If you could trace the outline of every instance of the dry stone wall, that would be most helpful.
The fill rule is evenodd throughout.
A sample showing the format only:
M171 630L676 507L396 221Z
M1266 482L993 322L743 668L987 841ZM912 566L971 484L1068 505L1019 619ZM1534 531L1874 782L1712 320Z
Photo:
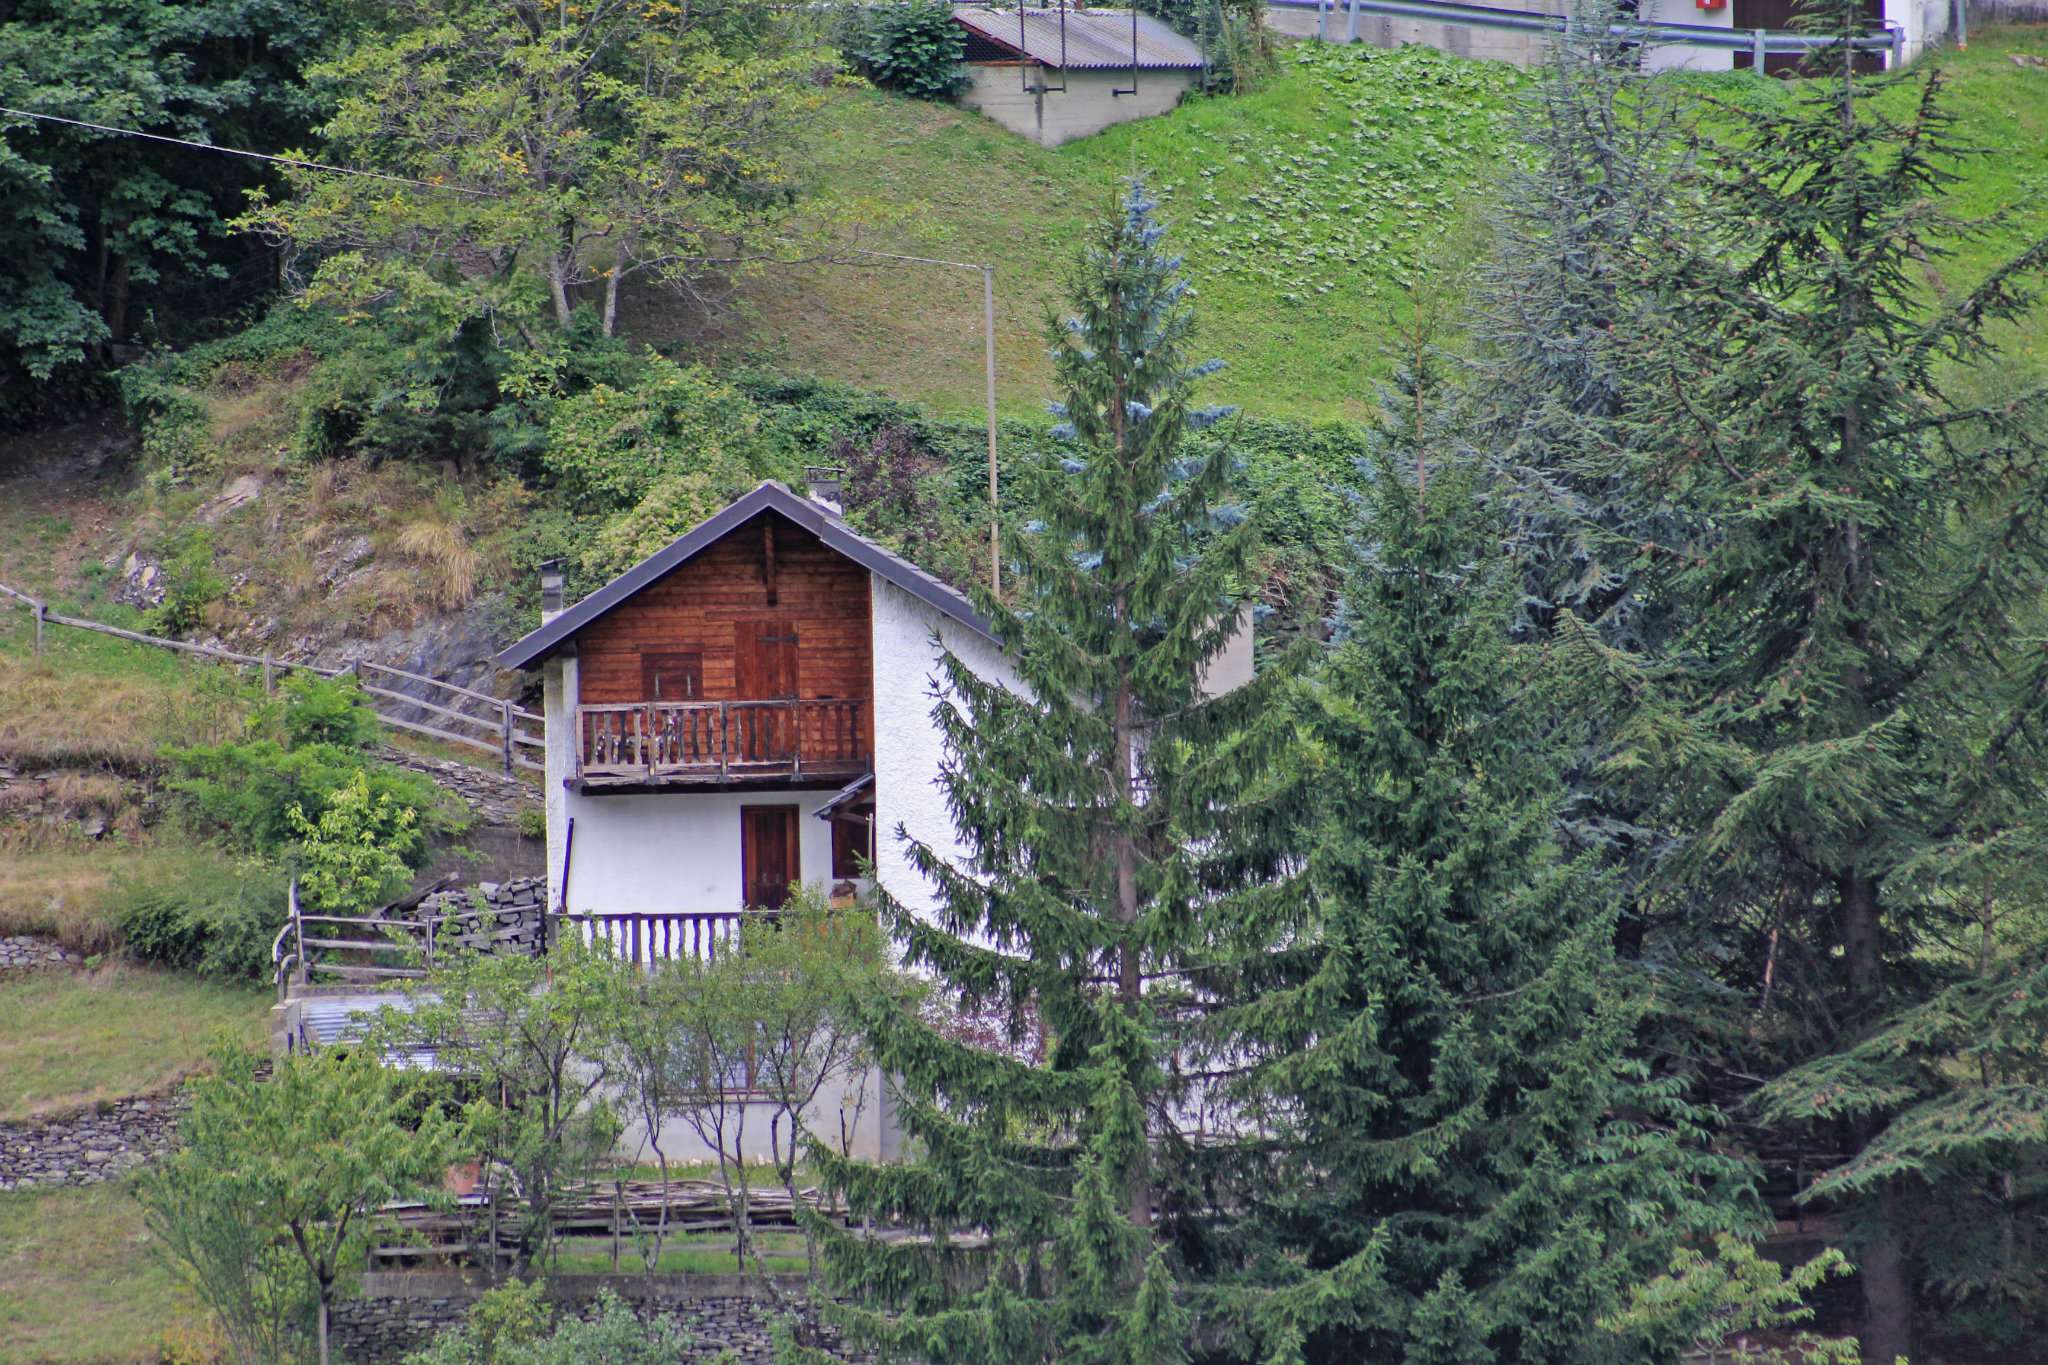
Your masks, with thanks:
M598 1292L607 1289L630 1304L642 1318L671 1317L695 1338L685 1362L711 1361L729 1349L743 1365L771 1365L775 1358L772 1334L777 1309L747 1279L738 1276L640 1275L579 1275L557 1277L548 1283L548 1296L562 1311L588 1318L595 1314ZM482 1289L456 1274L396 1273L364 1275L360 1296L337 1305L333 1318L334 1340L341 1358L354 1363L395 1361L461 1320ZM872 1354L848 1350L829 1337L822 1345L833 1358L859 1365L875 1360ZM808 1292L801 1280L778 1276L777 1286L783 1297L798 1301Z
M0 1192L43 1186L84 1185L112 1179L171 1150L183 1104L176 1095L125 1099L67 1116L45 1120L0 1123Z
M39 937L23 935L0 937L0 972L41 970L74 967L81 963L82 958L53 941Z

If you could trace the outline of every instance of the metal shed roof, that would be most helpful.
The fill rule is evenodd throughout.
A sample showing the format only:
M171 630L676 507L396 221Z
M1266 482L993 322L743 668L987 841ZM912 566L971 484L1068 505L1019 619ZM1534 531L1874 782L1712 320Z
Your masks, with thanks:
M1054 68L1062 65L1061 9L1053 8L997 9L979 6L956 6L954 19L979 37L1021 56ZM1075 69L1129 68L1133 63L1133 14L1129 9L1065 9L1064 67ZM1142 69L1199 69L1205 64L1196 43L1150 15L1136 16L1136 65Z

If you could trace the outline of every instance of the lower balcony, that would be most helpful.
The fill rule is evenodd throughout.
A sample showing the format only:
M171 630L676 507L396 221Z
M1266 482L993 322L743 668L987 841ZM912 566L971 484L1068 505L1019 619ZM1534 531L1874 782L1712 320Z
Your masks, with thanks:
M844 781L869 771L872 764L872 713L868 699L661 702L583 705L576 709L576 780L585 788L752 784Z

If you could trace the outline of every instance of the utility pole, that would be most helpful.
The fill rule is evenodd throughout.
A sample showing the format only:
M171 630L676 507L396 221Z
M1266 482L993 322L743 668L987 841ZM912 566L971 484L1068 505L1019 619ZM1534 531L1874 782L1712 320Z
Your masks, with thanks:
M999 597L1001 587L997 458L996 361L994 330L994 265L982 265L983 282L988 478L990 518L991 592Z

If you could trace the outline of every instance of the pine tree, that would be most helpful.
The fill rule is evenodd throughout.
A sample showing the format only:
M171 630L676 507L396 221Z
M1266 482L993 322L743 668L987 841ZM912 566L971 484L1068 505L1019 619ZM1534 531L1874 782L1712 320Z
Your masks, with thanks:
M1613 766L1656 774L1668 799L1664 818L1691 837L1681 891L1703 916L1700 967L1749 992L1756 1049L1730 1068L1786 1070L1752 1112L1772 1148L1852 1155L1808 1191L1845 1215L1865 1297L1864 1358L1884 1362L1910 1352L1916 1276L1960 1287L1985 1268L1948 1259L1966 1239L2008 1248L2007 1284L2037 1282L2043 1263L2023 1234L2040 1215L2044 1093L2037 1068L2008 1064L2045 1044L2038 1011L2016 1005L2001 1022L2000 1064L1966 1084L1954 985L1979 968L1950 947L1983 902L2036 890L2022 872L2044 852L2037 818L2048 677L2038 626L2048 575L2048 453L2040 394L1977 403L1959 395L1989 388L1990 325L2026 310L2048 243L2036 244L1970 289L1952 293L1938 276L1952 244L1971 230L1939 206L1956 155L1937 72L1859 78L1846 44L1823 55L1821 74L1780 107L1746 111L1750 133L1724 152L1705 196L1708 226L1659 243L1666 305L1632 347L1639 386L1662 397L1634 425L1644 497L1690 508L1703 532L1668 548L1688 618L1670 656L1629 683L1640 699ZM1858 5L1829 4L1821 31L1847 37L1863 28ZM1919 90L1903 119L1873 106L1903 84Z
M1010 537L1015 597L982 601L1020 679L1006 688L946 655L934 715L945 736L942 784L967 854L956 863L922 842L906 845L939 903L929 922L884 896L881 910L907 961L950 1000L1044 1030L1044 1057L1029 1061L950 1039L922 1018L887 1008L868 1021L877 1061L897 1078L898 1108L916 1158L896 1168L820 1159L855 1216L916 1233L907 1243L829 1232L825 1259L836 1286L859 1301L836 1317L857 1340L944 1362L1161 1362L1185 1359L1191 1325L1172 1248L1187 1125L1201 1100L1196 1079L1176 1070L1208 938L1283 894L1266 791L1288 729L1262 683L1205 699L1198 678L1241 621L1253 525L1226 506L1232 460L1225 442L1192 459L1183 438L1224 414L1194 407L1194 383L1212 368L1186 359L1193 314L1142 184L1136 182L1086 246L1071 290L1074 318L1049 323L1065 450L1012 476L1035 520Z
M1510 641L1516 565L1496 552L1500 523L1475 502L1471 466L1438 464L1428 422L1419 445L1408 412L1433 381L1426 371L1405 372L1381 431L1357 566L1334 656L1303 690L1304 778L1316 797L1297 836L1312 893L1263 955L1241 954L1231 1005L1211 1022L1252 1064L1243 1109L1263 1119L1262 1143L1211 1250L1223 1316L1239 1325L1242 1354L1270 1361L1400 1361L1441 1365L1635 1359L1597 1323L1627 1302L1628 1287L1663 1270L1678 1240L1709 1226L1732 1226L1749 1208L1740 1167L1703 1152L1708 1115L1686 1104L1678 1078L1656 1075L1629 1054L1643 1002L1614 957L1615 885L1594 856L1567 854L1558 837L1570 743L1540 646Z

